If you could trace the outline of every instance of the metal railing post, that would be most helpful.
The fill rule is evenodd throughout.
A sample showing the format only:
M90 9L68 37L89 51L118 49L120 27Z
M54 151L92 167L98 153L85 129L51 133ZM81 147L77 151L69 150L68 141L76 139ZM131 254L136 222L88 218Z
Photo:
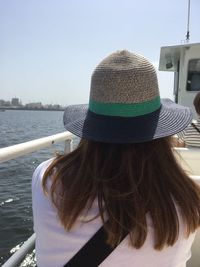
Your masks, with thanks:
M64 153L68 153L72 151L73 149L73 140L71 139L69 139L65 141L65 144Z
M23 260L28 253L32 250L33 250L35 243L35 234L34 234L26 241L25 241L23 245L1 266L4 267L14 267L19 266L19 265Z

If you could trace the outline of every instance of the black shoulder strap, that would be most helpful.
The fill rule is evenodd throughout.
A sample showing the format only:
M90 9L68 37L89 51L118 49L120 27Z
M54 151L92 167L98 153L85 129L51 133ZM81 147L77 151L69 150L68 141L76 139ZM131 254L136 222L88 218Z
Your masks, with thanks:
M200 129L193 123L190 124L198 131L196 132L199 132L200 134Z
M107 237L105 232L104 227L101 227L87 243L72 257L70 261L65 264L64 267L86 267L84 266L91 267L96 267L102 263L103 261L115 248L110 247L106 242ZM128 234L124 234L123 238L121 240L127 235Z

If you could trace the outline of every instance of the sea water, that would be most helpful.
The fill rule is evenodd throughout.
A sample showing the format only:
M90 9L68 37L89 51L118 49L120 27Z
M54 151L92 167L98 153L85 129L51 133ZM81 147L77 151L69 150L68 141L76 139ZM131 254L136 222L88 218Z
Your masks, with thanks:
M62 143L49 148L41 150L9 161L4 163L0 163L0 267L11 254L19 248L27 238L31 236L33 232L32 216L31 197L31 180L34 169L43 161L55 155L57 151L63 152L64 144ZM0 112L0 148L5 147L43 137L51 135L65 131L62 121L63 113L62 111L33 111L7 110L4 112ZM35 263L32 259L32 255L30 255L30 262L22 266L35 266Z

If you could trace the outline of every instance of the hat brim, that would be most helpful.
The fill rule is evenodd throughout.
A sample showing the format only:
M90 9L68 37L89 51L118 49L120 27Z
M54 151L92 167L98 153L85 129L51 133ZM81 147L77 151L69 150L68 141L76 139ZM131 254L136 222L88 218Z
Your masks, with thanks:
M83 104L79 105L72 105L67 107L64 113L63 121L66 129L70 132L81 138L108 143L135 143L144 142L159 138L173 135L185 129L192 120L192 111L187 107L182 106L175 103L169 99L162 99L160 109L148 114L136 117L120 117L99 115L92 112L88 109L88 105Z

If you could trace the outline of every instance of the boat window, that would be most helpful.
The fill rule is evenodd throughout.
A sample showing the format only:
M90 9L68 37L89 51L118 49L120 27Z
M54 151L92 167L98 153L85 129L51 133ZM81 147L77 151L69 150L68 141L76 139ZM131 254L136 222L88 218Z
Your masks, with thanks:
M188 65L188 69L187 84L187 91L200 91L200 59L193 59L189 61Z

